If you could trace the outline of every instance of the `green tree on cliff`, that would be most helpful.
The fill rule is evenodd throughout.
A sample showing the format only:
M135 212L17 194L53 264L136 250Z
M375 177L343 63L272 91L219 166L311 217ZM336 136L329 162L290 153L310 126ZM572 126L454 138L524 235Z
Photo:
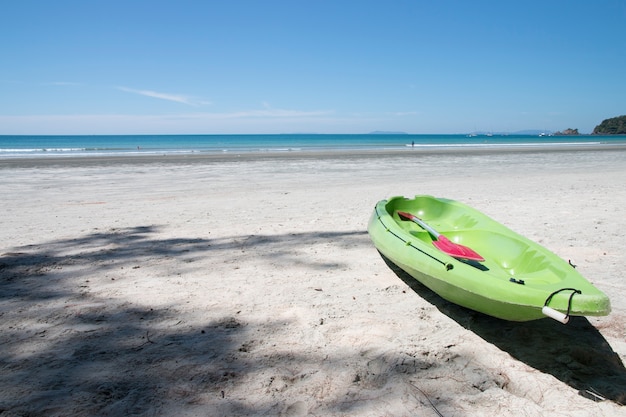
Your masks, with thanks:
M616 117L603 120L599 125L594 128L593 134L601 134L605 135L616 134L626 134L626 115Z

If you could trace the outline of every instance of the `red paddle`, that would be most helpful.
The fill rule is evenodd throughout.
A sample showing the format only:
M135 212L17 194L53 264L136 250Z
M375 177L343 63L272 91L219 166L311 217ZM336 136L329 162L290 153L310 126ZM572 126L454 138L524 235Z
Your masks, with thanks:
M419 218L407 212L397 211L398 215L402 218L413 221L425 230L434 238L433 245L441 251L453 257L463 259L477 261L481 262L485 260L482 256L470 248L450 241L446 236L442 235Z

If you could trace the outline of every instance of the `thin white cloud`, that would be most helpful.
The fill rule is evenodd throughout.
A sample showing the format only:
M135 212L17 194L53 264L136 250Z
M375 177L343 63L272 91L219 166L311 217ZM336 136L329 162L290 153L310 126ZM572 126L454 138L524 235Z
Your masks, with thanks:
M40 84L43 85L57 87L77 87L82 86L82 84L69 81L51 81L53 82L44 83Z
M333 112L328 111L303 111L299 110L277 109L269 108L262 110L253 110L236 112L226 113L207 113L198 115L201 117L205 117L222 119L245 118L283 118L306 117L313 117L327 115Z
M334 125L342 121L334 116L332 111L305 111L265 108L267 109L230 112L204 112L161 115L105 114L27 115L18 116L0 115L0 134L101 134L188 133L279 133L288 131L317 130L327 124Z
M314 117L328 115L334 112L326 110L307 111L297 110L281 109L272 107L268 102L265 101L261 103L263 109L259 110L252 110L228 113L216 113L212 114L220 118L261 118L265 117L270 118L283 118L306 117Z
M56 81L54 82L43 83L45 84L43 85L60 86L79 86L83 84L75 82L60 81Z
M148 90L141 90L129 88L128 87L118 86L117 89L121 91L140 95L153 98L175 102L192 106L197 106L211 104L210 102L202 100L197 99L197 98L184 95L164 93Z
M420 113L416 111L407 111L405 112L398 112L392 113L393 115L398 116L408 116L417 115Z

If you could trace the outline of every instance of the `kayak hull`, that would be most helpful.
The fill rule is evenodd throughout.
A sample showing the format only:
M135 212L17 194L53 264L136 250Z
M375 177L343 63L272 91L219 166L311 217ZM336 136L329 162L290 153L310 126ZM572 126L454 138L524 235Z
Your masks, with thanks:
M377 203L368 223L368 232L375 246L381 254L414 278L446 300L470 309L501 319L513 321L529 321L546 317L541 309L546 306L570 316L602 316L610 313L610 302L607 296L583 277L570 264L540 245L514 232L480 212L456 201L428 196L416 196L415 198L395 197ZM455 243L470 247L485 258L484 262L469 261L452 257L441 252L433 244L433 236L416 224L402 219L396 212L409 212L417 216Z

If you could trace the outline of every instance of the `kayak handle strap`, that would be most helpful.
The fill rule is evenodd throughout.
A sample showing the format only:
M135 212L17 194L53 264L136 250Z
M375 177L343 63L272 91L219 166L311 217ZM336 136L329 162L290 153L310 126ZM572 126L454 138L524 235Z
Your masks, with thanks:
M543 308L542 309L542 313L549 317L561 322L561 323L566 324L568 323L570 316L571 307L573 296L576 294L581 294L581 291L573 288L564 288L553 292L546 300ZM568 302L567 314L564 314L548 306L553 296L563 291L571 291L571 293Z

